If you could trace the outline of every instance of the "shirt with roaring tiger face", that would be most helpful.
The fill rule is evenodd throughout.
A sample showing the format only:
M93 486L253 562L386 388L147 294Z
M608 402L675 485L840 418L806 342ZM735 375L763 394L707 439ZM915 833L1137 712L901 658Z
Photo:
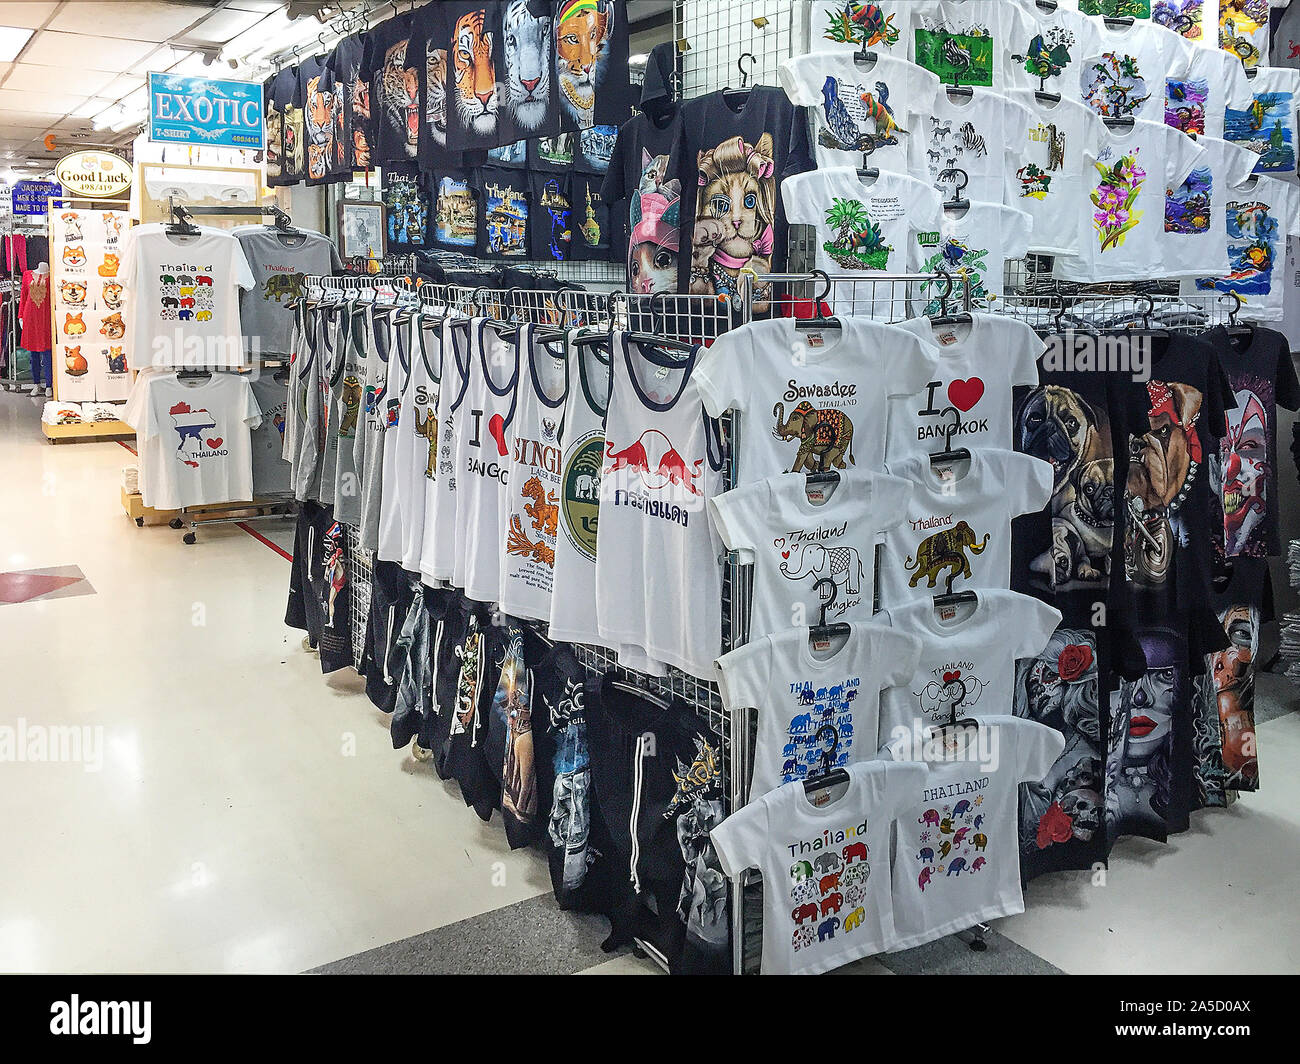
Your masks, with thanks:
M418 152L420 107L419 86L415 62L408 57L408 45L411 34L411 19L408 15L383 22L373 29L367 37L361 73L369 84L371 118L374 141L371 145L372 163L415 161Z

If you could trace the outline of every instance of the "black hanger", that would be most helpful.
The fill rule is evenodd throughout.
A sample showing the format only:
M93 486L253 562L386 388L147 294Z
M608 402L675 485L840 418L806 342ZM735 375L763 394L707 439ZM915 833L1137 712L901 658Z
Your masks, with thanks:
M723 99L728 103L735 100L746 101L749 95L749 77L750 73L745 64L746 59L750 60L751 67L757 63L757 57L752 53L747 51L742 53L737 60L737 66L740 72L741 81L739 89L723 88L722 93Z
M1034 91L1034 96L1039 102L1054 105L1059 104L1062 98L1061 94L1047 91L1041 87Z
M969 209L970 201L962 196L962 193L969 182L969 177L966 171L958 166L941 171L939 177L941 181L947 175L952 175L954 186L952 198L944 202L943 207L944 211L964 211Z
M184 206L172 203L171 206L172 220L166 227L165 231L170 235L199 236L202 232L193 221L189 211Z
M1125 16L1104 16L1102 20L1104 25L1108 28L1113 28L1127 29L1133 27L1135 20L1133 17Z
M878 57L876 52L866 48L864 42L864 46L853 54L853 59L856 64L867 64L874 65Z
M267 208L273 215L274 219L273 225L275 229L286 234L297 234L299 231L292 225L290 216L284 211L278 207L271 206Z
M623 679L614 679L609 681L610 688L632 694L664 711L671 709L672 702L658 693L646 686Z
M686 352L692 351L696 345L669 336L659 315L659 300L668 298L671 293L657 292L650 296L649 305L652 333L631 332L627 334L628 340L660 350Z
M1228 321L1224 328L1228 336L1235 339L1249 337L1253 339L1256 330L1252 324L1238 321L1238 314L1244 302L1238 292L1230 290L1223 294L1232 297L1234 304L1228 315Z
M863 153L863 165L857 168L857 175L860 181L874 183L879 177L880 173L879 168L867 165L868 154Z
M954 85L946 86L944 90L949 99L958 98L972 99L974 95L974 91L972 87L968 86L962 86L954 82Z
M577 291L575 287L566 283L555 291L556 303L559 309L559 320L557 326L541 326L534 330L534 337L537 342L544 344L560 342L566 340L569 311L567 303L561 297L565 291Z
M796 319L794 325L795 331L813 331L827 329L843 329L842 324L836 316L825 316L822 309L824 301L829 297L832 289L832 283L829 275L824 271L815 268L810 274L814 277L818 277L824 282L825 288L814 298L814 317L806 319Z
M803 779L805 794L848 781L847 773L843 769L835 768L834 762L840 741L839 732L831 724L823 724L814 735L820 740L825 732L829 732L832 740L830 747L822 752L822 762L819 772ZM810 645L826 640L848 636L851 632L851 625L841 622L827 624L826 619L827 609L833 604L838 594L838 587L832 578L825 577L816 581L812 587L815 592L824 585L829 586L830 595L821 602L819 624L810 627L808 636ZM821 477L825 474L813 474L809 477Z
M970 325L973 321L972 315L965 312L949 314L948 301L951 296L954 283L952 275L947 270L939 269L935 271L942 277L943 287L937 297L940 305L940 314L932 317L930 321L932 326Z
M1103 121L1109 130L1126 129L1131 130L1134 126L1135 119L1131 116L1109 116L1103 117Z
M932 601L933 608L939 609L978 601L976 592L968 590L954 592L933 596Z
M1149 293L1140 293L1139 297L1147 302L1142 311L1142 327L1145 334L1153 338L1167 338L1170 334L1166 329L1153 327L1151 321L1151 315L1155 308L1155 301Z
M212 377L212 371L201 368L182 368L177 371L177 376L178 380L196 380L200 379L207 380Z
M612 354L612 339L617 318L616 301L625 294L621 290L616 289L608 294L609 324L607 329L593 329L577 337L574 341L575 346L580 348L591 347L603 347Z

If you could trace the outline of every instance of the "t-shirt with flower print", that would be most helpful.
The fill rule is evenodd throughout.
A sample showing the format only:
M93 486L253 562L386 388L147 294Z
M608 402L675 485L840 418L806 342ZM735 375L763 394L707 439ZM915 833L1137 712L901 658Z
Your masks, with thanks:
M846 781L808 793L802 784L777 788L729 815L710 835L724 872L733 877L752 866L761 869L764 885L762 969L763 974L818 974L890 948L896 937L889 880L890 828L900 801L908 799L920 789L928 775L922 765L872 761L849 766Z
M844 631L815 636L811 627L790 628L747 643L717 660L718 682L724 703L733 711L751 707L759 712L750 801L774 789L875 757L879 748L879 713L882 692L911 678L921 646L918 637L875 622L846 624Z
M1077 97L1103 117L1111 119L1129 118L1162 121L1167 78L1182 78L1187 61L1186 42L1176 35L1149 23L1135 22L1125 28L1098 22L1094 49L1078 65Z
M820 52L784 60L779 69L780 82L793 103L807 108L817 163L821 168L865 165L906 174L929 130L927 117L936 103L940 84L933 73L905 60L884 54L860 60L853 54Z
M1002 296L1006 261L1024 258L1031 236L1032 219L1026 212L994 202L972 201L963 206L945 206L940 231L917 234L921 272L932 274L942 270L955 274L964 270L972 308L977 310L995 309ZM938 295L942 290L939 281L926 280L916 286L919 298L928 298L922 313L939 315L942 311Z
M1077 82L1077 69L1082 57L1094 53L1097 34L1096 23L1080 14L1075 4L1056 0L1017 0L1025 15L1019 36L1007 36L1003 42L1003 86L1009 89L1039 90L1069 96Z
M1178 188L1205 156L1205 150L1186 135L1164 124L1138 119L1129 130L1111 130L1094 155L1085 155L1091 165L1089 198L1078 205L1079 255L1057 258L1057 270L1062 278L1079 282L1137 280L1168 276L1176 267L1168 257L1168 241L1163 230L1165 189Z

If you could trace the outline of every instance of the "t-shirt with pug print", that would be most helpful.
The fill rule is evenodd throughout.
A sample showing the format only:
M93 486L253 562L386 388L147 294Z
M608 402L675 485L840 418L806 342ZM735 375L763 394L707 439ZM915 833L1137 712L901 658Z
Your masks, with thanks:
M758 722L750 796L751 802L771 790L876 757L879 746L879 720L882 691L911 680L921 647L919 638L881 623L852 623L840 632L814 637L810 627L789 628L747 643L718 659L718 682L724 703L733 711L748 707L758 710Z
M791 176L782 183L781 192L790 223L815 226L816 266L829 274L855 274L866 282L872 271L901 272L919 271L930 250L927 245L941 233L943 219L941 195L927 183L908 176L881 170L876 177L861 177L854 168L838 167ZM886 320L897 320L907 315L897 299L892 299L887 285L878 293L867 293L868 285L861 285L856 299L844 295L830 300L834 312L841 315L867 315Z
M882 745L917 727L941 724L956 719L1012 714L1016 661L1038 655L1062 619L1058 610L1036 598L1005 589L985 589L974 592L974 600L936 606L929 598L885 610L877 621L920 640L920 650L914 670L881 696L880 737Z
M764 886L763 939L761 970L763 974L818 974L891 948L897 938L889 878L890 827L900 807L923 787L928 774L921 764L898 764L878 760L848 766L846 780L808 793L801 783L772 790L729 816L709 833L723 870L733 878L751 866L761 870Z
M1017 166L1017 136L1029 122L1029 112L1023 105L995 90L977 87L955 93L946 88L938 92L922 133L912 140L911 174L929 174L930 181L948 199L958 190L963 199L1000 203L1006 198L1006 173ZM965 186L960 185L961 175L954 170L961 170L966 176Z
M917 234L921 272L932 274L942 270L952 273L963 270L967 273L963 284L970 290L970 306L977 311L998 308L1003 295L1006 261L1024 258L1031 236L1032 219L1026 212L997 203L971 201L964 204L945 204L940 230ZM939 315L945 311L940 297L943 287L937 281L926 280L914 286L920 297L926 299L921 313ZM956 288L964 304L964 288Z
M933 377L917 395L891 398L888 405L887 465L914 455L929 454L957 447L1013 449L1013 388L1038 384L1037 359L1045 347L1031 326L1004 315L976 313L969 323L934 326L928 317L911 318L899 325L936 347L940 354Z
M880 601L882 608L896 607L918 599L928 602L932 596L975 589L1005 589L1010 586L1011 520L1019 514L1041 510L1049 500L1053 474L1050 464L1012 451L987 448L970 450L969 455L939 462L917 455L889 465L890 473L912 482L914 487L903 521L886 530L880 565Z
M1293 411L1300 408L1300 385L1287 340L1280 332L1256 326L1249 335L1235 336L1221 326L1204 335L1215 347L1219 364L1226 375L1237 406L1226 410L1227 434L1221 439L1217 454L1211 451L1210 471L1215 507L1223 516L1223 535L1214 537L1219 556L1263 558L1282 554L1278 524L1279 503L1277 473L1280 460L1277 443L1277 407Z
M1057 730L1035 722L1002 715L980 718L978 729L950 729L935 736L928 732L890 742L884 752L897 761L926 764L929 773L910 783L908 801L899 807L894 828L893 894L896 937L891 951L901 951L1024 910L1018 851L1018 784L1040 781L1062 752L1065 740Z
M418 154L421 112L416 57L407 53L412 31L412 15L408 13L379 23L367 35L360 73L369 84L373 139L371 146L371 163L382 165L392 162L415 162Z
M807 109L818 168L869 166L905 174L933 129L927 118L937 104L940 83L932 73L908 61L882 53L863 60L848 52L819 52L783 60L779 69L780 82L792 102Z
M913 487L900 478L852 470L840 474L837 482L809 484L802 476L778 475L728 491L710 501L711 516L724 544L754 566L750 613L750 636L755 638L793 626L817 623L823 606L827 622L867 621L873 613L875 547L882 529L901 520ZM823 581L833 582L833 598Z
M694 375L707 411L716 418L732 408L743 414L747 428L740 436L736 484L744 484L786 472L815 472L833 470L884 470L887 396L912 396L932 379L939 352L915 333L861 317L840 317L840 329L800 329L788 318L751 323L721 335L702 356Z

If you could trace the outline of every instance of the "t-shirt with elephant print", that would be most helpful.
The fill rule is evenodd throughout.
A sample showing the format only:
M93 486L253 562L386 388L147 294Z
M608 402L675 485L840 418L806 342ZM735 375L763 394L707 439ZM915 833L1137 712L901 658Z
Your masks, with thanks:
M285 358L292 354L291 341L294 315L285 311L288 302L305 294L304 280L310 275L328 275L343 267L334 243L320 233L308 230L282 232L271 226L239 226L233 232L253 273L254 286L242 292L240 301L242 330L249 356Z
M931 601L919 601L882 611L879 621L898 632L919 639L920 647L914 670L881 696L880 737L882 745L897 737L899 727L906 730L960 719L1012 714L1016 661L1039 654L1061 621L1060 611L1036 598L1007 590L983 590L975 592L975 600L937 606Z
M736 409L746 420L740 438L736 484L744 484L782 473L839 470L883 471L885 461L886 407L888 396L911 396L925 388L935 370L940 352L914 333L860 316L839 318L841 328L797 329L789 318L752 323L724 334L702 355L695 376L708 413L715 417Z
M829 770L875 758L880 745L879 724L882 691L912 679L922 642L912 635L881 623L852 623L843 632L814 637L810 627L789 628L745 644L718 659L718 684L725 704L734 711L748 706L757 709L758 722L750 796L751 802L774 788L825 774Z
M869 621L874 609L874 549L883 529L903 518L913 488L905 479L855 470L840 474L838 483L810 484L800 475L778 475L731 490L710 501L711 514L724 544L754 566L750 616L750 638L756 638L794 626L816 623L829 591L823 581L833 581L835 592L825 610L827 622Z
M1062 733L1045 725L1007 715L980 718L978 729L951 729L936 736L928 730L890 741L883 752L898 762L925 764L930 771L910 784L908 798L899 806L894 826L893 901L896 934L890 952L900 951L1024 910L1018 849L1018 784L1040 781L1064 750Z
M890 465L890 472L914 483L914 489L903 520L886 530L880 564L880 603L884 609L937 595L976 589L1010 587L1011 520L1018 515L1042 510L1050 498L1053 467L1047 462L1005 449L969 449L969 456L934 462L927 456L914 456Z
M816 159L820 168L870 166L899 173L908 173L919 142L930 133L929 119L939 94L939 81L932 73L901 58L879 53L871 60L859 60L851 53L818 53L783 60L778 73L782 85L792 102L807 109Z
M764 884L762 974L819 974L892 948L897 936L889 872L890 827L898 813L926 783L926 766L877 760L848 766L847 781L808 793L802 784L774 789L726 818L710 835L723 870L731 877L752 866L761 870Z
M127 287L133 328L127 331L135 338L136 362L171 367L190 365L231 368L243 364L244 358L238 290L252 288L256 283L240 244L229 231L200 226L199 236L170 235L162 224L152 223L134 227L127 236L118 275Z
M1037 359L1045 347L1031 326L1001 314L972 314L970 323L934 326L929 317L916 317L899 325L937 347L940 353L933 379L916 395L891 398L888 405L887 465L921 453L926 455L956 447L1013 449L1013 388L1038 384Z

